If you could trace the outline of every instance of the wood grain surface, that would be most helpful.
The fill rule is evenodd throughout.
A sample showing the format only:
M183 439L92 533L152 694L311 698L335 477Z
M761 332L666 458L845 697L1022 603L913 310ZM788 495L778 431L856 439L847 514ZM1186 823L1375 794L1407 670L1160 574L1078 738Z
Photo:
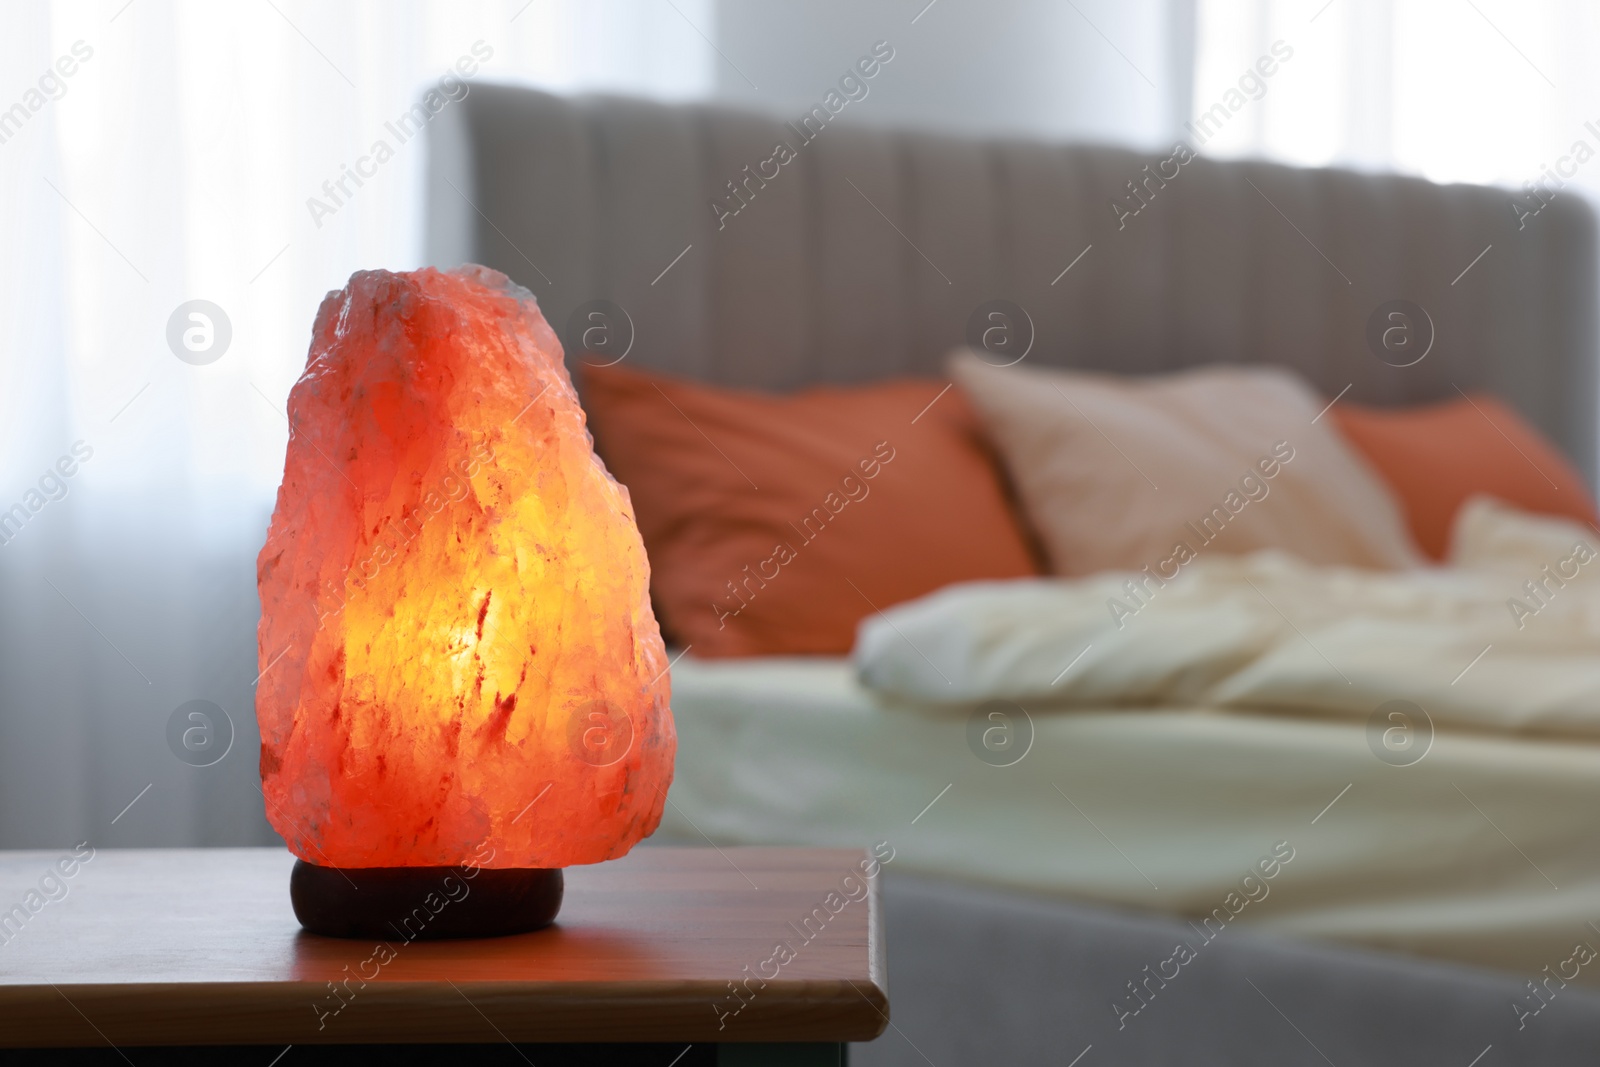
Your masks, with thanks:
M322 938L300 930L287 896L292 855L277 849L100 850L63 878L56 863L72 852L0 852L0 1047L112 1045L550 1041L843 1041L872 1039L888 1024L887 986L876 880L861 876L866 852L819 849L641 847L619 861L567 869L566 899L555 927L535 933L484 940L372 942Z

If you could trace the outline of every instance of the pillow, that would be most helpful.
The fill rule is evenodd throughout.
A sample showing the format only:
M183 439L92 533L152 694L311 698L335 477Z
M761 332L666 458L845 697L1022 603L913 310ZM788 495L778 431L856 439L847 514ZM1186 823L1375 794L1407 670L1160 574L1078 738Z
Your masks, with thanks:
M1468 570L1502 572L1513 578L1512 585L1520 585L1527 578L1544 585L1548 595L1576 575L1578 567L1596 558L1596 531L1589 525L1559 517L1532 514L1489 496L1477 495L1468 499L1458 510L1453 523L1448 559L1452 566Z
M1035 576L1036 564L978 424L959 392L935 381L898 380L851 388L820 388L784 396L719 388L618 368L584 367L584 399L600 456L629 491L652 568L652 592L660 620L673 641L704 657L849 653L860 618L957 581Z
M1475 494L1489 495L1529 512L1560 516L1586 523L1596 522L1595 506L1582 477L1552 443L1508 407L1489 395L1479 394L1425 407L1381 409L1339 402L1329 412L1335 426L1387 481L1399 500L1416 543L1434 560L1446 558L1453 521L1463 502Z
M967 351L954 356L949 367L992 434L1055 574L1077 576L1103 570L1144 570L1168 578L1201 553L1239 554L1263 548L1280 548L1314 563L1376 568L1407 567L1419 562L1396 504L1381 481L1318 415L1322 402L1297 376L1276 367L1213 367L1166 376L1128 377L990 365Z

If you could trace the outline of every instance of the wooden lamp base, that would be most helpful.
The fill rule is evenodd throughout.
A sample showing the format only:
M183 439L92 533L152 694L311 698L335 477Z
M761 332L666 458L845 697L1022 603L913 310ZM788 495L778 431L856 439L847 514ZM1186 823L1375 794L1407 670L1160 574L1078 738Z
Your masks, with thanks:
M332 868L297 860L290 878L290 896L297 919L308 932L333 937L417 940L492 937L523 933L543 928L553 923L562 902L564 882L562 869L426 867Z

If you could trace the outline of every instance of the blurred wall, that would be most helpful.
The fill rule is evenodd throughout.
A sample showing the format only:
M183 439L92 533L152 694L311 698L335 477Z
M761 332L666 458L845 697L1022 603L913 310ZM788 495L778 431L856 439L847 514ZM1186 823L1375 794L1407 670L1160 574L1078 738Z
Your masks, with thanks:
M723 0L716 8L716 94L724 101L781 113L800 112L821 99L848 67L881 39L893 46L895 57L873 81L867 98L847 107L844 117L860 122L1156 146L1167 145L1190 111L1195 0L934 0L736 0Z

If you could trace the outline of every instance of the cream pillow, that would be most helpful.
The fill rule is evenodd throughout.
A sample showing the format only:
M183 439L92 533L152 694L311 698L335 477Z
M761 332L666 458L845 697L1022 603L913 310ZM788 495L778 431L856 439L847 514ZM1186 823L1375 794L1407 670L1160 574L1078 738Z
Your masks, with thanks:
M1448 560L1451 565L1470 570L1511 572L1519 577L1539 580L1546 565L1554 566L1571 557L1584 557L1582 563L1596 556L1597 533L1587 525L1561 516L1531 513L1486 494L1476 494L1461 506L1454 519ZM1564 575L1570 580L1576 573Z
M1055 574L1074 576L1105 570L1143 570L1171 577L1188 560L1205 553L1240 554L1263 548L1280 548L1313 563L1396 569L1421 565L1396 502L1378 477L1318 414L1324 403L1299 377L1282 368L1215 366L1164 376L1126 377L1017 366L998 368L963 350L950 359L950 371L984 421L1008 469Z

